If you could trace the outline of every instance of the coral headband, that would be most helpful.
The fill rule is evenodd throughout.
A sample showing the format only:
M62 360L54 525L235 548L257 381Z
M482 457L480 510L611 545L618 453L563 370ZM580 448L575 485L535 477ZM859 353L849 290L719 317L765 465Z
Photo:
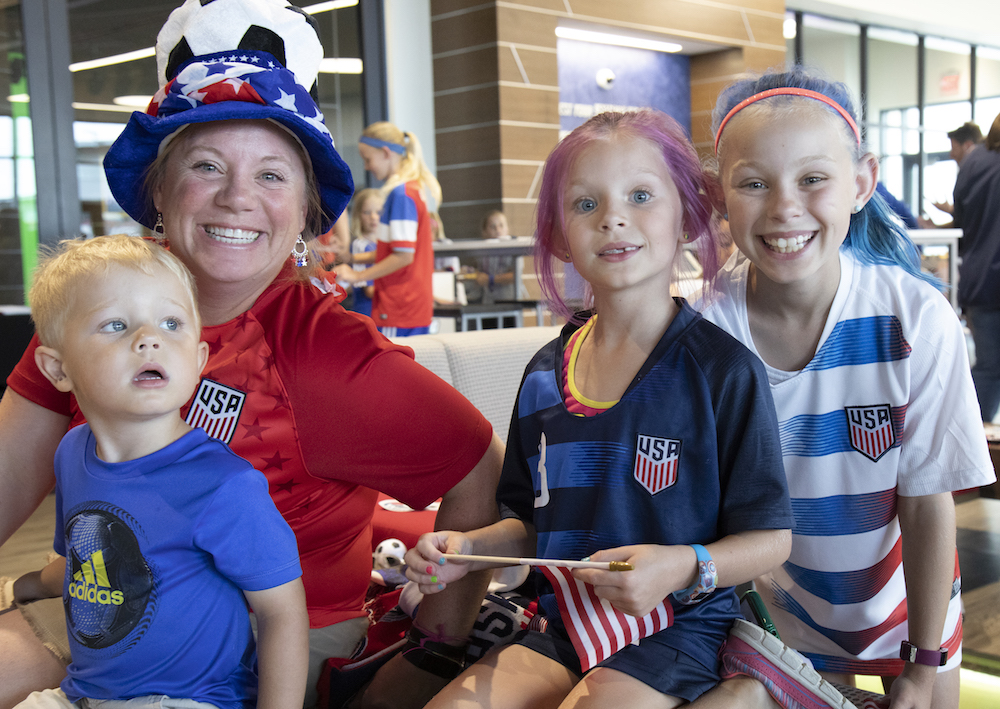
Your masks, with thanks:
M858 125L850 114L837 102L825 95L812 90L794 87L781 87L763 91L745 99L732 108L721 122L715 137L714 149L717 155L719 142L724 128L732 117L746 107L760 100L781 95L787 95L811 98L825 103L833 108L845 119L852 130L859 145L861 144L861 135Z

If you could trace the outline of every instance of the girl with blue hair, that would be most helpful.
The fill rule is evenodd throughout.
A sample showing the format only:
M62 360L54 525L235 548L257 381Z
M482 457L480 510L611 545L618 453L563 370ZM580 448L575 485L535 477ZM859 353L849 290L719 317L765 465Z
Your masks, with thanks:
M748 624L737 623L722 656L723 677L746 675L759 679L782 707L839 707L843 698L799 661L802 655L828 680L852 686L855 674L881 675L893 707L958 707L962 628L952 492L989 483L995 478L982 433L963 334L954 311L919 268L917 250L876 192L878 161L865 147L847 88L798 68L739 81L722 92L713 117L721 203L739 251L721 270L705 315L755 352L765 364L776 408L795 521L792 554L786 563L757 580L758 588L788 648L773 653L774 639Z

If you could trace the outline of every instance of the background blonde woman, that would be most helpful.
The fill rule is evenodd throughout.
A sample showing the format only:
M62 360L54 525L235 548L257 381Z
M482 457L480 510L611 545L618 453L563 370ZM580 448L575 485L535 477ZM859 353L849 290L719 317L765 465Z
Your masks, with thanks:
M359 149L367 170L377 179L384 182L382 190L385 198L377 240L375 265L362 274L341 265L337 270L338 277L349 283L361 280L374 281L372 316L381 332L389 336L407 336L427 333L433 316L432 274L434 269L431 222L426 201L426 192L439 204L442 196L439 183L424 163L419 142L415 135L401 130L390 122L378 122L367 127L359 140Z

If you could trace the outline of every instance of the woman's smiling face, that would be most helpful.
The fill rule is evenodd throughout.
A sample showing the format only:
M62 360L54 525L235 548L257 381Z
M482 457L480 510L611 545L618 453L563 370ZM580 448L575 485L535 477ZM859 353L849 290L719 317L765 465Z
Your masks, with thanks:
M271 282L288 259L295 242L305 227L307 208L307 176L301 150L290 133L266 121L223 121L190 126L174 139L178 144L170 146L162 183L154 189L154 204L163 217L164 231L172 251L190 268L199 284L252 282L262 287Z

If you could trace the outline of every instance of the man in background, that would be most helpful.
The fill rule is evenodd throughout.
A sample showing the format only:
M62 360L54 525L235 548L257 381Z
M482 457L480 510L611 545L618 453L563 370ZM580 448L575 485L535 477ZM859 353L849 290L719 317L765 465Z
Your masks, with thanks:
M951 143L951 148L948 156L955 161L961 171L962 164L966 157L979 145L983 143L984 139L982 132L978 125L970 121L956 129L947 133ZM921 228L951 228L955 225L953 221L939 226L926 217L920 217L918 221ZM954 208L953 203L945 202L933 202L934 207L948 214L954 214Z
M984 144L977 145L964 156L954 189L953 225L964 230L959 245L960 263L958 297L967 325L972 333L975 350L975 359L972 372L984 422L992 422L1000 405L1000 114L992 124Z

